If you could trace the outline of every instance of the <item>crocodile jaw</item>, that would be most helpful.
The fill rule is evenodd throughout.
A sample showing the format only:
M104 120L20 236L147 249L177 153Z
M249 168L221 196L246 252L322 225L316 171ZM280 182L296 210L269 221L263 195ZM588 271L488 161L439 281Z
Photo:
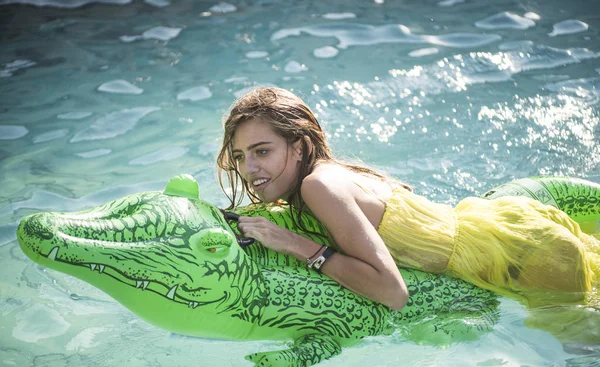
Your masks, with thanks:
M241 277L234 271L224 272L220 269L230 269L229 263L243 264L246 273L259 273L257 267L248 259L235 242L234 236L227 233L217 219L221 219L220 213L212 206L197 203L191 200L154 193L125 198L84 212L74 213L42 213L29 216L21 222L17 231L19 243L25 254L33 260L45 266L80 278L111 294L111 288L126 286L128 292L142 292L151 293L162 299L194 309L200 306L211 307L215 313L235 309L242 298L253 297L254 287L245 286L241 295L236 286ZM196 234L209 231L221 233L220 240L232 242L220 253L213 253L190 243ZM107 284L107 278L120 285Z

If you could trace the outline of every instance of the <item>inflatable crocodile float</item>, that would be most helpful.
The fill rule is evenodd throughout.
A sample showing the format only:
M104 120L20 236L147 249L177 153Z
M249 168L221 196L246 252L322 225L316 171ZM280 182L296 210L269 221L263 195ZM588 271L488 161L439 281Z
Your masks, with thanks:
M176 333L202 337L235 340L294 340L289 349L253 354L245 357L260 366L309 366L340 353L342 347L354 344L364 337L391 333L398 329L407 339L420 343L442 344L473 339L494 327L498 317L496 295L455 278L404 269L400 269L410 293L408 304L399 312L355 294L324 275L306 268L305 264L291 257L274 252L239 236L235 222L236 214L226 213L199 198L197 182L189 176L181 175L171 180L163 192L147 192L133 195L78 213L38 213L25 218L18 227L17 235L21 248L30 259L44 266L79 278L102 290L149 323ZM261 216L294 231L288 206L254 205L237 210L237 214ZM303 214L303 224L310 232L325 233L324 228L310 216ZM325 237L297 231L318 242L326 243Z

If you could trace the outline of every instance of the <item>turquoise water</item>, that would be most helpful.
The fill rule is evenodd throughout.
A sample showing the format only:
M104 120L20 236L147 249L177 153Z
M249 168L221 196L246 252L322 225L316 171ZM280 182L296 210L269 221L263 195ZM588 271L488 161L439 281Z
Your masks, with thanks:
M224 206L214 175L214 160L220 137L221 117L234 98L255 85L274 85L294 90L316 111L339 157L366 161L415 186L419 193L452 205L465 196L478 195L508 180L535 175L570 175L600 182L600 3L581 1L388 1L301 2L269 0L227 3L182 1L0 0L0 185L0 366L249 366L243 355L282 347L282 342L228 342L178 336L146 324L100 291L76 279L35 265L19 251L14 232L21 217L39 211L70 211L89 207L138 191L161 189L170 177L189 172L200 182L202 197ZM576 355L572 349L565 350L551 334L524 327L525 310L518 303L503 298L499 325L479 340L440 348L414 345L398 335L371 338L328 361L322 366L465 366L561 366Z

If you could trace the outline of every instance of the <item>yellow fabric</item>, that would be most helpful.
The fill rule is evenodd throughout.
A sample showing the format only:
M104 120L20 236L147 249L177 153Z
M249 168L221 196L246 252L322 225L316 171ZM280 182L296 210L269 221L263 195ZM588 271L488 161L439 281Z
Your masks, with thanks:
M580 301L587 296L591 305L600 308L597 291L600 274L600 245L598 240L582 232L578 224L572 220L562 211L525 197L504 197L493 200L469 198L462 201L454 208L447 205L435 203L401 188L396 188L392 197L386 204L386 210L378 231L399 266L414 268L428 272L445 273L462 279L489 290L527 302L531 307L552 303Z

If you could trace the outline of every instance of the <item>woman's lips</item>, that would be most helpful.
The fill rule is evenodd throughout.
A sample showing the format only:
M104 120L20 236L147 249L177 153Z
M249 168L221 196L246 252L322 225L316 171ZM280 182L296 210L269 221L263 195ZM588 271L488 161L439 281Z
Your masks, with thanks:
M264 189L271 181L272 180L268 180L258 185L253 185L254 189L254 190L258 191Z

